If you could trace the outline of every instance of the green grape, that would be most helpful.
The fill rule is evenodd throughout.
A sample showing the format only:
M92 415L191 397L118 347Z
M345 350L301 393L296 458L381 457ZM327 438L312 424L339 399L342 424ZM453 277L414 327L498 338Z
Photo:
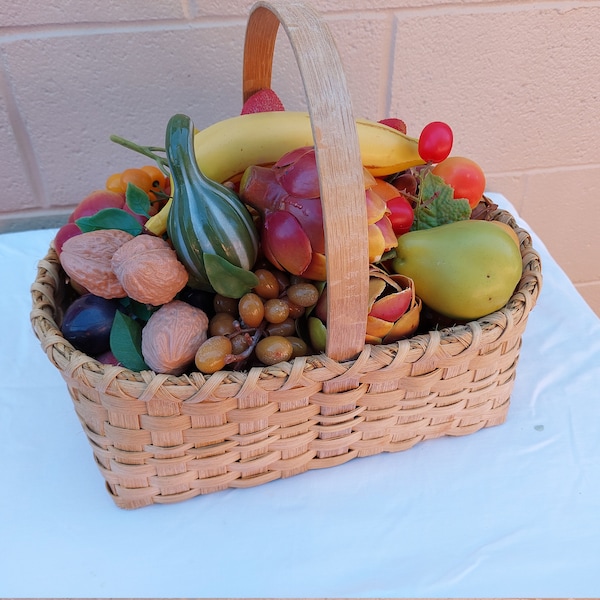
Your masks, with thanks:
M265 316L265 305L259 295L250 291L240 298L238 305L238 312L244 324L251 328L256 328L260 326Z
M214 373L224 368L227 363L228 355L232 355L232 344L228 337L218 335L208 338L198 349L195 356L195 364L199 371L208 374Z
M290 301L299 306L306 308L317 303L319 296L319 292L315 285L307 282L292 284L287 290L287 296L290 300Z
M230 338L232 346L232 354L238 355L246 351L250 346L251 342L251 338L246 334L240 333Z
M287 301L289 308L289 317L296 319L300 318L306 311L305 307L299 305L292 302L287 297Z
M289 317L281 323L269 323L266 329L268 335L272 336L277 335L286 337L296 334L296 324L294 318Z
M292 354L292 358L299 356L307 356L309 349L307 344L302 338L295 336L288 336L287 340L291 343L293 351Z
M257 344L255 350L256 356L259 361L265 365L269 366L281 362L287 361L292 357L293 351L292 343L285 337L281 336L268 336L260 340Z
M270 323L281 323L287 319L290 311L289 305L284 299L270 299L265 302L264 307L264 319Z
M228 312L217 312L211 319L209 325L209 336L226 335L233 333L237 328L236 316Z
M226 297L220 294L215 294L213 301L213 308L215 313L224 312L233 314L237 316L238 304L238 300L236 299Z
M280 285L278 280L272 272L266 269L256 269L255 274L259 280L259 284L253 288L254 292L264 299L269 299L278 298L280 291Z

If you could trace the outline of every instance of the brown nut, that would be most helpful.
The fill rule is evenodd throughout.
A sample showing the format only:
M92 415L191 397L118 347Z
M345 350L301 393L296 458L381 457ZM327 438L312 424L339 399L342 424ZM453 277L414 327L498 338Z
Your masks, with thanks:
M188 274L184 266L178 259L176 253L165 240L159 237L148 235L138 235L121 246L112 257L112 268L117 278L129 297L141 303L157 306L170 302L181 289L187 284Z
M132 235L124 231L111 229L86 232L68 239L63 245L60 260L62 267L72 280L93 294L108 299L125 297L127 294L112 269L111 262L113 254L125 243L134 238Z
M142 331L142 355L147 365L153 370L158 373L181 375L194 360L197 349L207 338L208 325L209 321L204 311L179 300L173 300L159 308L150 318Z

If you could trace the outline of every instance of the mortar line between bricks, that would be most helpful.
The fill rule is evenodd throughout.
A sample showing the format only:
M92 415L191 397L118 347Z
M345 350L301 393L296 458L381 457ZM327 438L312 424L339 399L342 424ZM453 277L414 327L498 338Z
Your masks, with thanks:
M529 167L522 169L511 169L503 171L494 172L490 170L487 175L490 177L503 177L517 175L525 175L523 174L534 175L552 173L567 171L572 172L594 170L600 168L600 162L594 163L581 163L570 165L557 165L542 167Z
M163 31L202 28L245 26L247 19L246 15L220 16L211 15L177 19L137 20L122 22L92 22L31 24L0 26L0 44L6 44L17 41L35 39L45 39L86 35L108 35L116 33ZM426 17L434 12L438 15L453 14L522 12L534 8L538 10L552 10L561 12L582 9L600 8L600 0L590 0L584 7L571 0L564 0L556 2L550 0L532 3L524 3L520 0L494 3L482 2L465 4L457 2L411 7L387 7L383 9L357 9L320 11L324 18L355 18L362 15L369 16L391 14L399 21L415 17Z
M48 39L66 37L73 37L93 35L106 35L127 33L154 32L194 29L210 29L216 27L232 27L245 25L247 19L238 17L226 18L200 18L192 20L174 19L150 21L108 22L85 22L68 24L56 23L52 24L9 26L0 27L0 45L18 41L36 39Z
M465 14L502 13L525 12L529 10L541 11L554 10L562 13L580 9L600 8L600 0L588 0L588 4L581 6L577 0L547 0L540 2L533 0L511 0L496 2L483 1L464 4L463 2L450 2L442 4L436 1L429 5L409 6L366 7L341 9L321 9L315 0L309 0L315 5L321 16L327 20L351 20L365 18L384 18L388 16L395 16L399 21L405 18L426 17L433 15L438 16Z
M322 11L323 15L342 18L353 18L354 14L385 13L394 13L402 18L427 17L433 13L437 16L453 14L525 12L529 10L542 11L553 10L561 13L581 9L600 8L600 0L589 0L585 6L581 6L576 0L562 0L557 1L549 0L539 2L530 0L526 3L522 0L507 0L509 1L491 3L487 1L476 2L464 4L463 2L450 2L443 4L435 2L429 5L411 6L392 6L379 9L375 8L371 9L351 9L335 11Z
M47 208L47 200L44 191L43 181L31 139L24 121L15 96L11 82L10 74L3 50L0 47L0 89L5 99L8 121L13 131L18 152L34 196L41 202L43 208Z
M388 20L388 49L385 65L385 91L383 111L383 115L387 116L391 116L390 112L392 103L393 91L393 78L395 70L396 58L396 53L395 53L397 41L398 29L396 16L393 13Z

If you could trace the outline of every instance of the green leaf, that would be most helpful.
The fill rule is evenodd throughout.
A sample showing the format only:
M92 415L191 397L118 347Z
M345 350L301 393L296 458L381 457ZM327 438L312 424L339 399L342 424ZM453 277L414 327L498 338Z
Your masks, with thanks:
M149 212L151 205L150 199L148 194L136 185L128 181L126 192L126 203L130 210L136 214L144 216L149 218L150 216Z
M93 215L79 218L75 222L83 232L93 231L107 229L116 229L125 231L135 236L139 234L143 231L143 227L134 216L119 208L105 208Z
M454 189L446 184L442 178L427 171L420 184L418 200L414 210L415 218L413 223L412 230L418 230L431 228L461 220L469 219L471 215L471 209L467 199L453 199Z
M148 369L141 352L141 338L142 326L139 322L124 314L118 310L115 315L110 335L110 347L113 354L120 363L127 368L136 371L140 371Z
M152 315L159 308L135 301L132 301L130 308L130 313L137 319L142 321L147 322Z
M139 302L129 297L123 297L119 301L124 310L123 311L126 315L131 317L136 320L147 322L151 315L160 307L157 307Z
M204 253L203 258L204 264L209 281L215 292L230 298L240 298L259 283L257 276L252 272L233 265L223 258L214 254Z

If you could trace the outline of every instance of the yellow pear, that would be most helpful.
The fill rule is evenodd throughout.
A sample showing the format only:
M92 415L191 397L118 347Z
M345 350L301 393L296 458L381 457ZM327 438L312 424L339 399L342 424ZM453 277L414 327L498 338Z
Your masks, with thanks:
M433 310L445 316L462 321L476 319L502 308L510 298L522 275L522 259L519 250L512 237L504 229L484 220L464 220L428 229L406 233L399 237L396 257L392 262L393 271L413 279L417 296Z

